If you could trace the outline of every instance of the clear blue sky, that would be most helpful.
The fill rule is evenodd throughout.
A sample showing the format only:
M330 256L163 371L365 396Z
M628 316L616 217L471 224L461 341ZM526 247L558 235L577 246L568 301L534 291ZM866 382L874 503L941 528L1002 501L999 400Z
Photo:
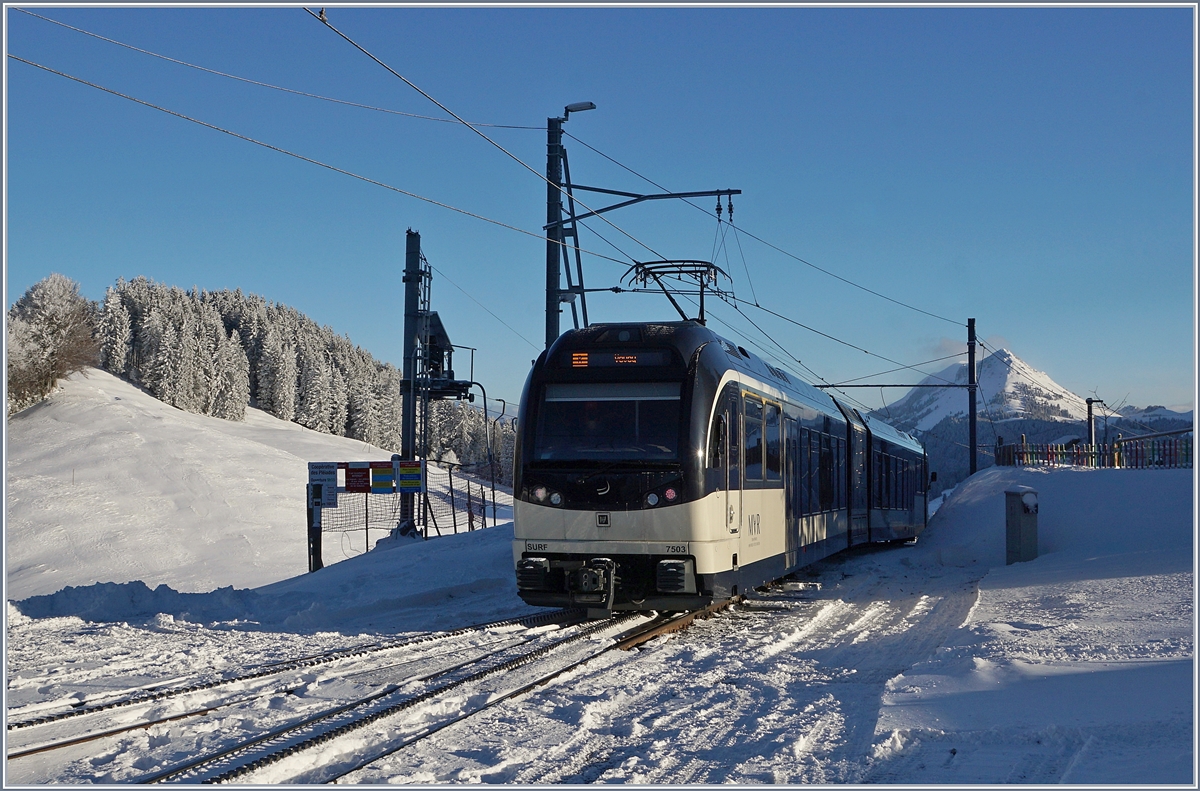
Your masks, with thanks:
M733 275L736 294L877 354L911 364L962 349L967 317L976 317L981 338L1010 350L1079 394L1138 404L1191 405L1194 389L1194 20L1191 8L382 9L329 7L329 21L468 121L541 127L567 103L593 100L599 109L571 116L566 131L675 192L736 187L735 224L808 262L957 323L931 318L854 289L744 235L729 235L717 261ZM515 400L544 336L544 242L260 148L6 58L7 304L52 270L75 278L92 299L118 278L142 275L186 288L237 288L294 306L386 360L399 364L405 229L418 229L435 274L432 299L454 343L478 347L475 375L493 395ZM198 72L68 30L6 7L7 52L406 190L539 234L545 219L545 183L464 127L330 104ZM412 113L442 115L438 108L298 8L32 8L60 21L164 55L263 82ZM612 221L666 258L710 258L717 221L683 203L661 200L613 212ZM895 367L750 308L747 315L827 381L842 381ZM572 176L580 183L632 191L657 190L568 137ZM676 315L662 296L599 294L589 301L592 320L670 320ZM539 172L545 171L545 131L490 128L486 133ZM709 303L716 330L784 356L727 306ZM625 267L589 256L584 267L588 286L615 286ZM658 257L601 223L591 227L642 261ZM593 233L582 231L582 247L623 259ZM508 329L451 284L451 280L514 328ZM913 382L918 374L899 371L876 381ZM859 390L860 400L877 407L880 391Z

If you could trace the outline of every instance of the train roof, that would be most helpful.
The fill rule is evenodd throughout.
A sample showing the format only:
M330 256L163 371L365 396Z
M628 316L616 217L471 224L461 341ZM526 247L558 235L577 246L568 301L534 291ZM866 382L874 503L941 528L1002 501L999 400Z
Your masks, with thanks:
M599 343L609 340L622 330L636 330L642 342L673 345L681 352L685 360L706 343L716 342L727 352L726 357L730 365L787 394L793 399L828 414L844 419L838 404L828 393L783 370L769 364L753 353L723 337L696 321L652 322L593 324L588 327L566 332L555 342L554 346ZM924 452L921 444L914 438L879 419L860 415L870 431L881 439L909 448L918 453Z
M914 438L910 435L877 418L867 415L861 416L868 428L875 437L888 442L908 448L918 453L923 453L923 446Z

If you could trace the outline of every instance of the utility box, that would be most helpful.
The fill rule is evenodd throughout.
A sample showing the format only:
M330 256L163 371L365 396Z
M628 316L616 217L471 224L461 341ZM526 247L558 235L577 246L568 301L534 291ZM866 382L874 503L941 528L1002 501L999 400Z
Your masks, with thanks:
M1038 555L1038 536L1037 532L1038 506L1038 492L1028 486L1017 486L1006 491L1006 565L1034 560Z

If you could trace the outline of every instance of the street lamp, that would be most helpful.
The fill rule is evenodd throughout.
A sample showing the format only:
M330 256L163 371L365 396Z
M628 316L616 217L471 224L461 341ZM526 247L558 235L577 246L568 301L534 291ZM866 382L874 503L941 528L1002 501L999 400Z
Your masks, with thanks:
M564 116L562 120L564 121L568 120L570 113L596 109L596 105L592 102L578 102L567 105L564 109Z

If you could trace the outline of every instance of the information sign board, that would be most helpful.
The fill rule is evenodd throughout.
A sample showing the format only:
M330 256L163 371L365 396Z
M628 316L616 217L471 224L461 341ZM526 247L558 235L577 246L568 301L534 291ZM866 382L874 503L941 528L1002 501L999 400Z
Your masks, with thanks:
M393 463L398 464L397 475L397 490L403 493L420 493L425 491L424 481L425 477L425 467L423 459L416 461L398 461Z
M373 466L370 471L371 483L371 492L377 494L389 494L395 491L394 479L395 478L391 462L388 462L388 467L382 468Z
M370 462L349 462L345 472L345 484L344 491L348 493L366 493L371 491L371 479Z
M338 464L334 462L309 462L310 506L320 508L337 508L337 474Z

